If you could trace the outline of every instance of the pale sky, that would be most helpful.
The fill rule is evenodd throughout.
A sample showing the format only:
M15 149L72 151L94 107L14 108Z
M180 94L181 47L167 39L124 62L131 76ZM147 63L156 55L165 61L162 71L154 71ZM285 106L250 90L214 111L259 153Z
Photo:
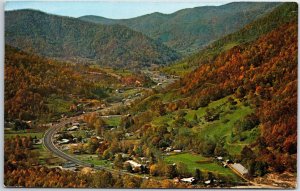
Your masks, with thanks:
M231 2L226 0L220 1L213 1L205 0L207 1L193 0L188 1L172 0L159 0L153 1L147 0L143 1L133 0L126 1L122 0L114 1L37 1L39 0L31 1L22 1L10 0L5 3L5 10L28 9L28 8L33 9L40 10L44 12L60 15L75 17L86 15L93 15L102 16L108 18L118 19L125 18L130 18L139 16L155 12L159 12L167 14L175 12L181 9L188 8L210 5L216 5L216 6L224 4Z

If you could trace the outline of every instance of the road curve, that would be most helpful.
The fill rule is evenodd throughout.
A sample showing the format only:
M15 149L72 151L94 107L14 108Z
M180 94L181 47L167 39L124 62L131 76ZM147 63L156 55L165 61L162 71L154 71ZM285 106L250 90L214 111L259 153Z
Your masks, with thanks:
M75 117L67 118L56 124L55 124L45 132L43 139L43 143L46 148L51 152L57 156L68 161L70 161L78 165L85 167L90 167L96 170L105 170L117 175L127 175L139 177L141 178L141 176L127 172L119 170L109 168L102 166L94 166L90 163L80 160L62 151L55 145L53 141L53 137L59 129L63 128L66 124L70 123L77 120L83 116L77 116Z

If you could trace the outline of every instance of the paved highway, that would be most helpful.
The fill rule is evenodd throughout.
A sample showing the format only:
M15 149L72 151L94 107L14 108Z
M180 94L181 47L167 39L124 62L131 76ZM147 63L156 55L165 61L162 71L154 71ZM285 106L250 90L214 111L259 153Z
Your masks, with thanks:
M43 143L48 150L59 157L68 161L70 161L81 166L88 167L90 167L97 170L102 170L100 169L106 170L114 174L130 175L133 176L142 177L135 174L130 173L113 169L101 166L92 166L92 164L87 162L82 161L60 150L53 142L53 137L56 132L60 130L59 129L64 127L67 124L74 121L78 120L81 116L76 116L78 117L74 117L68 118L64 120L59 123L55 124L45 132L43 139Z

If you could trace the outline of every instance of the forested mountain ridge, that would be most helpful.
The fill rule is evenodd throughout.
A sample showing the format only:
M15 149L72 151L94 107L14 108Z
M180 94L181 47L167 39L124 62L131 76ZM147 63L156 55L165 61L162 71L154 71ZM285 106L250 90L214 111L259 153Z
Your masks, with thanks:
M256 161L263 161L275 169L275 171L281 172L285 170L294 171L296 163L297 143L297 66L298 59L297 32L298 26L296 22L292 22L283 25L258 39L252 43L235 47L217 57L213 63L204 64L183 79L182 84L181 93L190 97L189 102L189 106L197 108L206 105L212 101L220 99L228 95L235 94L238 98L247 100L255 106L255 115L259 118L261 135L255 144L258 148L253 149L252 151Z
M159 65L174 61L180 57L177 53L164 45L151 39L140 33L129 29L123 26L117 25L106 26L82 21L78 19L47 14L39 11L31 10L18 10L16 11L9 11L5 12L5 43L12 46L20 48L25 51L35 53L42 56L50 57L65 60L69 60L77 62L89 62L116 67L138 67L149 66L152 64L157 64Z
M257 3L237 2L219 6L207 6L181 10L171 14L154 13L130 19L123 19L119 20L115 19L109 19L101 17L93 16L92 15L80 17L81 20L104 24L120 24L147 35L152 38L160 41L172 48L184 54L189 54L194 52L215 40L225 35L240 29L245 25L270 11L275 7L279 5L279 3L263 3L261 2Z
M140 128L150 133L143 133L142 143L156 146L165 145L199 153L206 156L224 156L232 158L246 166L251 176L262 176L269 172L281 172L288 171L294 173L296 169L297 159L297 97L298 39L298 7L296 3L285 3L274 12L278 15L272 19L269 15L266 19L255 21L259 24L263 21L270 22L244 43L238 44L214 56L210 61L203 60L200 53L190 59L199 67L183 77L176 83L161 92L156 93L135 106L132 111L136 116L131 120L133 132ZM254 31L248 26L242 34L248 34ZM280 23L274 25L274 18ZM166 134L170 137L160 136ZM286 20L282 19L287 16Z
M279 6L275 8L269 13L268 13L256 20L248 24L243 28L235 32L225 36L218 40L212 43L203 49L193 55L188 57L177 63L167 66L162 67L161 70L166 73L178 75L182 76L188 73L202 64L211 62L211 63L215 60L218 55L236 46L247 43L253 41L257 39L261 36L273 30L283 24L291 22L296 22L297 20L298 5L295 3L284 3Z

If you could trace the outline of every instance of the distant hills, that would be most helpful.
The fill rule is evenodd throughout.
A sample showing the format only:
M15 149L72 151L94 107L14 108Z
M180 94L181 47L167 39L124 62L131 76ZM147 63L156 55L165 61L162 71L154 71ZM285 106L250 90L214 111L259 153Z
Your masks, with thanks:
M225 35L233 32L242 28L243 26L267 13L280 4L281 3L256 2L258 3L250 2L252 3L244 2L237 2L219 6L205 6L188 9L184 9L171 14L154 13L130 19L124 19L118 20L95 16L90 15L81 17L79 19L86 21L108 25L117 24L123 25L147 35L152 38L159 41L183 54L189 54L194 52L215 40Z
M248 24L241 29L233 33L227 35L212 43L205 48L199 51L193 55L185 58L182 61L163 68L163 71L166 73L178 75L186 74L197 67L202 64L211 63L215 60L218 55L236 46L250 42L271 31L283 24L291 22L296 22L297 18L296 16L298 12L296 4L288 3L284 3L258 19Z
M115 67L126 67L128 68L149 66L152 64L157 64L159 65L176 60L180 57L176 52L162 44L140 33L119 25L114 25L108 26L86 22L73 18L47 14L39 11L31 10L18 10L16 11L9 11L5 12L5 43L12 46L16 47L28 52L32 52L42 56L84 63L86 62Z

